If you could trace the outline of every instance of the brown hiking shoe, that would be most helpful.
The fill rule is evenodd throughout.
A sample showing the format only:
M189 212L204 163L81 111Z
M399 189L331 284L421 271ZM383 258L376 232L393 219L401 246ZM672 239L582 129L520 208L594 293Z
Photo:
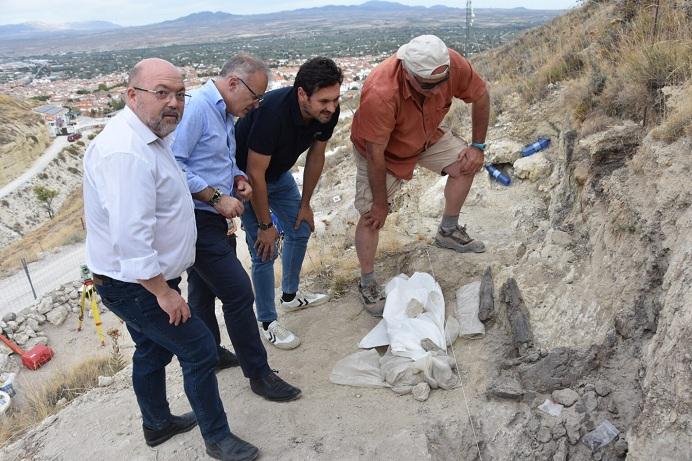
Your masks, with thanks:
M462 253L467 253L471 252L476 253L480 253L485 252L485 246L482 242L473 239L469 237L464 226L457 225L452 231L446 231L440 227L438 227L438 231L435 237L435 244L440 247L450 249Z
M386 298L383 288L377 283L363 286L359 284L358 286L361 297L361 299L364 309L373 316L378 317L382 317Z

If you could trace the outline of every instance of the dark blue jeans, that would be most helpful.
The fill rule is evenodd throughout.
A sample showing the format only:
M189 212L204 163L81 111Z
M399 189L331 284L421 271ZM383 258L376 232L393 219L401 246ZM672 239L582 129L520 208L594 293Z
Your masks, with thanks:
M254 295L249 277L236 255L236 251L229 243L227 236L228 227L226 219L221 215L207 211L195 210L195 215L198 234L196 245L196 262L188 271L188 301L193 315L204 321L214 337L217 347L220 343L220 335L218 323L215 315L214 298L220 298L227 330L244 374L248 378L261 378L271 371L267 362L267 353L261 341L256 318L253 309Z
M201 319L193 317L177 326L170 324L168 315L161 309L153 295L139 284L106 279L96 289L105 305L125 322L136 347L133 357L132 383L145 426L154 430L162 429L169 421L171 414L166 396L165 367L171 360L173 355L177 356L183 372L185 392L196 417L203 437L209 443L216 443L230 434L227 418L219 395L218 386L214 371L218 359L213 337ZM180 278L168 282L169 286L177 290Z

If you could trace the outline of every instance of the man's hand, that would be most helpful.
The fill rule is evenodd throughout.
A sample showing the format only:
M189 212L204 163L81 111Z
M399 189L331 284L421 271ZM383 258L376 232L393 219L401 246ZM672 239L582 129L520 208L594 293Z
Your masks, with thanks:
M296 221L294 225L294 229L297 230L300 226L302 221L305 221L309 226L312 233L315 229L314 222L314 217L313 212L309 204L301 204L298 213Z
M247 180L241 176L237 176L235 183L235 192L238 198L242 199L244 201L249 201L252 197L252 188Z
M231 219L242 215L244 210L244 206L242 202L236 198L225 195L223 195L219 201L214 207L221 215L228 219Z
M483 167L484 161L484 155L481 150L472 146L470 146L463 149L459 155L458 161L446 168L445 171L450 177L457 177L463 175L474 175Z
M363 215L364 223L366 226L371 228L374 230L381 229L384 225L387 217L388 211L388 207L386 203L384 206L380 205L373 204L369 212L368 212Z
M257 238L254 245L257 253L263 261L267 261L273 259L275 251L275 242L278 236L275 227L273 226L265 230L258 229Z
M156 297L158 303L162 310L164 310L169 316L169 323L177 326L181 323L186 322L191 316L190 310L188 305L186 302L178 292L170 288L169 288L160 295Z

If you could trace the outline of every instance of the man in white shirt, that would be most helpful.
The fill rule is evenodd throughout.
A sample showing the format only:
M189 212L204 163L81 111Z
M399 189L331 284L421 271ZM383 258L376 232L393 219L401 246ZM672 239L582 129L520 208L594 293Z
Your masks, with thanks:
M140 61L130 73L126 97L127 107L113 119L88 148L84 161L84 200L87 229L87 262L93 273L94 284L105 305L125 322L136 346L133 358L133 387L142 414L144 438L148 446L155 446L199 424L208 454L217 459L238 461L256 459L259 449L231 434L220 397L214 371L218 359L214 338L200 319L191 317L189 308L178 289L181 273L194 263L196 232L193 207L186 181L171 152L169 135L181 120L186 96L182 72L166 61L154 58ZM183 371L185 391L193 411L181 416L172 416L166 397L165 370L173 355L177 356Z

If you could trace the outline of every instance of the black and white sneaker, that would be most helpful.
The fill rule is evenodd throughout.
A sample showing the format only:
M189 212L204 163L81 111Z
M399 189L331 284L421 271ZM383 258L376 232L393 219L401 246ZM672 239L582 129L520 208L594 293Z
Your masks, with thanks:
M281 307L287 312L291 312L323 304L329 300L329 295L320 293L314 294L305 292L305 293L298 291L296 294L294 299L290 301L281 300Z
M288 350L293 349L299 346L301 342L299 337L298 337L285 327L280 324L277 320L273 320L268 326L267 330L261 329L264 335L265 339L276 347L280 349Z

